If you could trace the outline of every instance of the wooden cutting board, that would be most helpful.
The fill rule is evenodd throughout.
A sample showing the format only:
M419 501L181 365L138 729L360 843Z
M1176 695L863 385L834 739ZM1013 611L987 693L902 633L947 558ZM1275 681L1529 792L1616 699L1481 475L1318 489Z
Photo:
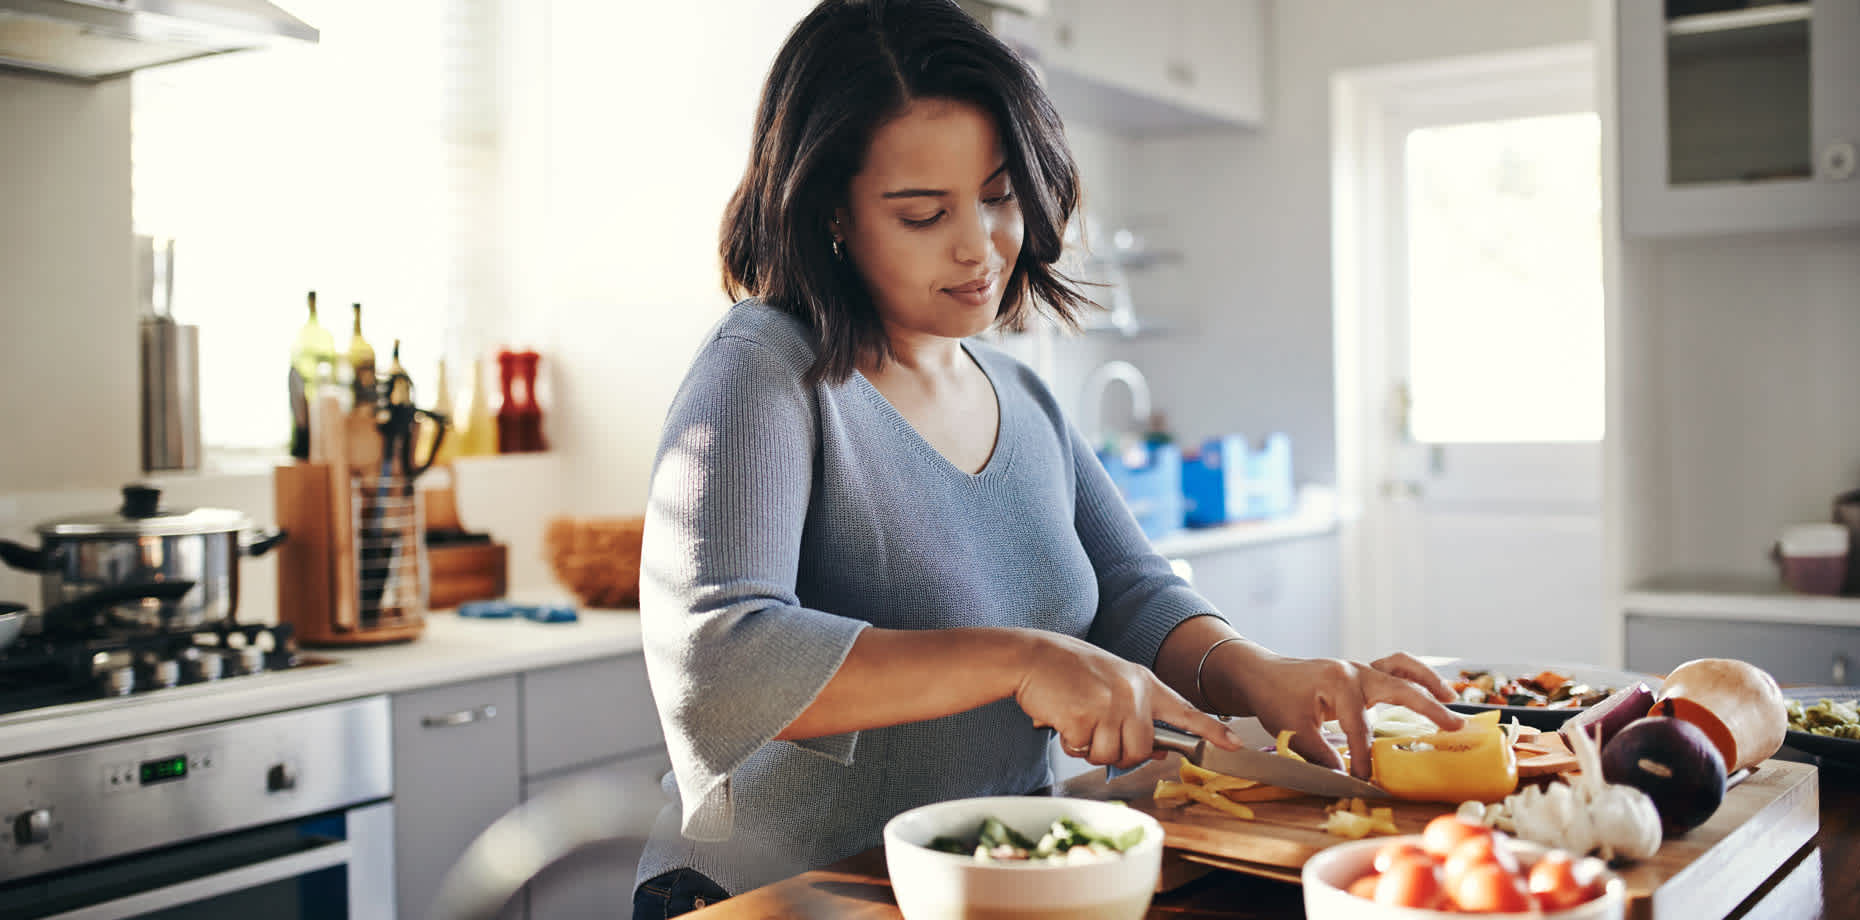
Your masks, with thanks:
M1732 788L1710 821L1685 835L1667 840L1652 859L1619 870L1628 886L1628 917L1638 920L1696 920L1727 915L1815 836L1819 823L1819 777L1813 765L1773 760L1760 764L1749 777ZM1167 846L1190 860L1267 877L1292 879L1312 855L1344 840L1324 833L1325 809L1333 800L1316 796L1247 804L1256 812L1254 821L1232 818L1205 806L1159 806L1150 795L1158 778L1176 778L1179 757L1174 756L1103 784L1069 783L1067 793L1090 798L1122 800L1159 820L1167 835ZM1431 819L1454 809L1443 805L1394 802L1395 809L1395 823L1402 833L1420 833Z

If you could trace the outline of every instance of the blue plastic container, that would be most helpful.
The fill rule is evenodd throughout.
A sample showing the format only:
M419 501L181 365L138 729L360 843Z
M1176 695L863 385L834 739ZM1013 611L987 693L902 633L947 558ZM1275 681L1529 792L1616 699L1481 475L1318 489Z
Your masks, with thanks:
M1100 451L1098 456L1144 533L1153 540L1178 532L1184 527L1183 467L1181 450L1172 444L1138 445L1120 453Z
M1259 449L1253 450L1242 435L1229 435L1208 440L1193 457L1183 462L1181 475L1187 525L1193 527L1211 527L1239 521L1276 517L1291 513L1295 502L1289 437L1279 432L1266 438Z

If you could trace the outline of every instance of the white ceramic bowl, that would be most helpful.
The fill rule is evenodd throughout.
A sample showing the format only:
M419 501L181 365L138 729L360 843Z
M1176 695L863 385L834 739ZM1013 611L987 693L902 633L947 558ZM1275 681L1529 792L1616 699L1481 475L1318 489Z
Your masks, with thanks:
M1390 842L1405 841L1420 845L1421 835L1373 837L1329 847L1307 861L1302 873L1306 920L1433 920L1437 918L1480 916L1497 918L1528 917L1538 920L1621 920L1625 912L1625 883L1599 860L1590 857L1579 861L1575 871L1579 880L1593 876L1604 879L1604 894L1568 910L1545 914L1528 913L1476 915L1383 905L1348 893L1346 886L1372 871L1375 853ZM1528 869L1545 854L1547 847L1510 837L1506 841L1522 866Z
M954 800L915 808L895 817L883 828L887 864L895 897L905 920L1138 920L1145 914L1159 878L1164 832L1154 818L1120 804L1060 797L987 797ZM1145 829L1144 839L1117 858L1101 862L1070 864L976 862L973 858L928 849L927 844L938 835L971 835L990 815L1036 841L1057 818L1069 817L1112 837L1138 825Z

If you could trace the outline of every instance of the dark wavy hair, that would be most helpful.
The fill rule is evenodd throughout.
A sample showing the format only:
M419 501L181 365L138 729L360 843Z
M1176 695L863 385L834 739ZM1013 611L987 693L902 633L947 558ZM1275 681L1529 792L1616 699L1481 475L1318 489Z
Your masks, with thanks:
M829 223L847 195L877 129L918 99L945 99L969 103L993 115L1025 226L1022 249L1003 291L996 327L1022 332L1034 308L1075 329L1079 312L1094 305L1054 266L1060 257L1064 231L1079 201L1079 180L1059 116L1028 64L951 0L823 0L792 31L775 59L761 96L747 169L724 214L720 243L725 291L732 297L753 296L808 323L819 339L819 354L807 382L844 382L866 355L889 360L891 347L858 272L832 254Z

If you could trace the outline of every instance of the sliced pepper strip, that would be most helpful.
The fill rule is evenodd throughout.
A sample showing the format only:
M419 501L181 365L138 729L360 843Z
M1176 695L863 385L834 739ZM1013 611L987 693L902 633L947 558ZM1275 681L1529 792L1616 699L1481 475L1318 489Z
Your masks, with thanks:
M1217 791L1224 792L1248 789L1261 784L1256 780L1240 778L1206 769L1183 758L1180 762L1178 773L1180 780L1185 783L1202 786Z
M1172 804L1185 805L1191 801L1207 805L1232 816L1249 820L1255 817L1253 810L1242 804L1230 800L1221 794L1198 785L1168 780L1159 780L1153 797L1158 804Z
M1500 800L1515 790L1518 781L1516 756L1498 723L1499 712L1489 711L1470 717L1462 730L1408 738L1377 739L1373 745L1372 758L1375 783L1399 799L1456 804L1468 800L1491 802Z

